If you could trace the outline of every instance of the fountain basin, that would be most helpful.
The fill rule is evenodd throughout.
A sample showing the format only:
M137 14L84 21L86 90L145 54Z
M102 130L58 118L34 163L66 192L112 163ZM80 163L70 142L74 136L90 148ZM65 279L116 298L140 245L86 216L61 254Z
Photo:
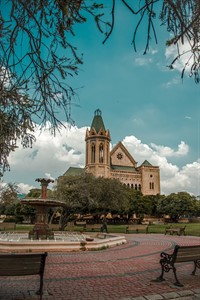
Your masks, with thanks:
M0 238L0 253L24 253L49 252L58 252L79 251L96 250L100 250L119 245L124 244L127 242L124 236L107 234L92 234L90 235L82 234L72 233L68 234L60 232L61 233L54 233L54 240L28 240L28 232L26 238L25 233L21 234L11 234L7 236L1 233ZM92 241L87 241L88 237Z

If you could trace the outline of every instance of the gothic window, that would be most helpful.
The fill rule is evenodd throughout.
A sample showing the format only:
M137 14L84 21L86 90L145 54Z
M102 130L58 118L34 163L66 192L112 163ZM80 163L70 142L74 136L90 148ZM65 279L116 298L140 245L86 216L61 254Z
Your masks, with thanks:
M109 149L108 144L106 148L105 162L106 163L108 163L108 159Z
M150 182L149 187L150 185L150 189L154 189L154 182Z
M91 162L94 163L95 163L95 144L92 144L91 151Z
M99 146L99 163L103 163L104 157L103 145L102 142Z

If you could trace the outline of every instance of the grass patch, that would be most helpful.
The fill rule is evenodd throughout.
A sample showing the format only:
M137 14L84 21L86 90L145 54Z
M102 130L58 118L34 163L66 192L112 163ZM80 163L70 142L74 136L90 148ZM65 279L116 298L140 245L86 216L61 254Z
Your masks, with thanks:
M28 231L32 230L34 225L28 225L20 224L16 224L16 230L18 231L22 230L20 231Z
M167 225L165 224L153 224L148 227L149 234L153 233L158 234L164 234L165 232L166 226L167 228L170 224L173 227L178 227L187 225L186 226L186 230L185 228L186 235L196 236L200 236L200 223L171 223ZM126 231L126 226L128 225L108 225L108 232L111 233L119 233L124 234ZM28 225L20 224L16 224L16 230L19 231L30 231L33 227L35 225ZM78 226L74 226L74 231L80 232L81 231L85 232L83 227ZM140 232L143 233L143 231Z

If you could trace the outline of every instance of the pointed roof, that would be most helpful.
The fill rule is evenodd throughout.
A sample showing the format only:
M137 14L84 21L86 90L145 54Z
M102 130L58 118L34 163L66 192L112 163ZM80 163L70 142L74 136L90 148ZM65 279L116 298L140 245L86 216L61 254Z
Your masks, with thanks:
M146 167L152 166L146 159L141 165L142 166L148 166Z
M93 121L92 120L91 130L93 127L98 134L99 132L102 128L105 132L106 131L105 128L103 120L101 115L101 111L102 110L98 109L96 111L95 109Z

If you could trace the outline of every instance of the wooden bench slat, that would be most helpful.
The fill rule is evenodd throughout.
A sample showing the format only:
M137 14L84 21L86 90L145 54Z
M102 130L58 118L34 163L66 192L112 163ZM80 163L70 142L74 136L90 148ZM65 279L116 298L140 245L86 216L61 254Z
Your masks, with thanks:
M39 257L23 257L23 263L24 263L28 262L26 263L32 262L30 263L40 262L41 260L41 258ZM8 260L10 261L8 262L17 263L16 259L19 259L17 258L22 259L19 257L15 258L14 256L8 257L0 256L0 261L2 262Z
M189 252L189 253L193 252L196 253L197 252L198 254L199 248L200 247L194 247L190 246L192 247L185 247L181 248L183 247L179 248L178 253L179 251L179 255L181 253L185 253Z
M191 252L183 252L178 254L177 258L182 257L194 257L192 256L199 257L200 259L200 255L199 251L194 251L196 252L193 251Z
M31 268L25 268L20 270L18 269L14 269L16 268L10 269L4 268L0 270L0 276L18 276L31 275L35 275L40 274L40 270L37 268L29 267Z
M193 261L198 260L200 259L199 256L193 257L195 256L189 256L187 257L179 257L176 259L176 263L183 262Z
M144 232L148 233L148 225L136 224L132 225L128 225L126 228L126 233L129 233L131 231L136 231L137 233L141 230L146 231Z
M8 269L12 269L11 270L15 268L16 269L18 268L19 270L19 264L17 262L11 261L8 262L6 259L3 263L1 260L0 265L2 269L4 266ZM22 262L22 264L21 269L22 267L25 268L32 267L36 268L37 267L39 269L41 262L37 261L39 262Z

